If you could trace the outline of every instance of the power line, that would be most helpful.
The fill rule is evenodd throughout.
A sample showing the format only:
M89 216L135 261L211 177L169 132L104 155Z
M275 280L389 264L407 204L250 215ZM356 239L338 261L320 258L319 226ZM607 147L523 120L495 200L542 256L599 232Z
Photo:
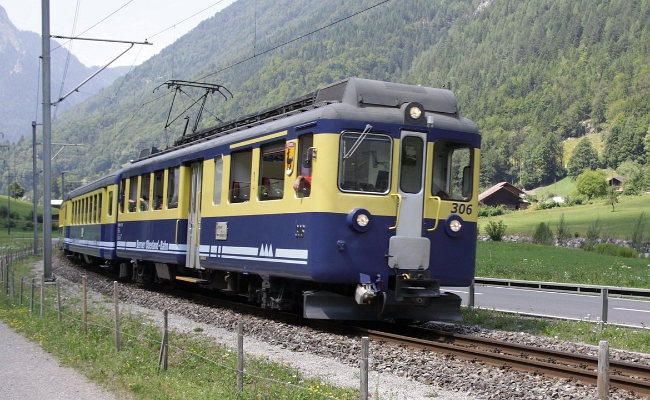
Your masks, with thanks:
M202 13L215 6L224 1L225 0L220 0L215 3L192 15L168 27L158 32L153 35L147 37L147 39L150 39L160 34L165 32L170 29L174 28L175 26L180 24Z
M384 0L376 4L360 11L350 15L303 35L285 42L281 44L271 48L240 61L223 68L212 73L204 76L197 80L200 81L224 71L251 60L257 57L265 54L287 45L311 35L326 29L346 20L354 17L390 1L391 0Z

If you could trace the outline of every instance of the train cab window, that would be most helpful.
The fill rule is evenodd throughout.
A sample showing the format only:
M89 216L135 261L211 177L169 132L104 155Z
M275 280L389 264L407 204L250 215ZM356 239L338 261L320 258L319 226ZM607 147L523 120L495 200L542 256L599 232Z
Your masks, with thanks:
M472 195L474 185L473 178L473 150L469 146L441 141L437 141L434 145L434 155L432 177L432 195L441 197L444 200L469 201Z
M374 194L387 194L390 188L390 176L392 153L392 139L386 135L372 134L365 134L353 132L344 132L341 136L339 168L339 187L342 192L358 192Z
M223 160L221 155L215 156L215 163L213 195L213 204L218 206L221 202L222 191L223 175Z
M134 212L136 211L137 201L137 177L131 177L129 180L129 191L128 204L129 202L128 211L130 212Z
M405 136L402 141L402 152L400 160L400 188L403 193L420 193L423 184L422 180L424 157L424 142L421 137L413 136Z
M167 197L167 209L174 209L178 207L179 192L180 172L180 166L176 166L168 169L168 174Z
M281 141L261 146L260 153L261 155L258 188L258 199L263 201L267 200L282 199L284 192L284 179L285 141Z
M153 191L153 195L152 199L151 204L153 210L161 210L163 206L163 199L164 191L163 193L164 177L164 170L159 170L154 172Z
M309 197L311 189L312 164L314 155L313 138L313 134L307 134L299 137L299 143L298 160L297 175L305 177L310 177L302 181L297 192L297 197Z
M139 205L138 209L141 211L145 211L149 210L150 195L151 189L151 174L147 173L142 175L140 180L141 184L140 190Z
M231 158L231 166L230 189L229 198L231 203L237 203L248 202L250 198L250 188L252 165L252 149L248 150L232 153Z

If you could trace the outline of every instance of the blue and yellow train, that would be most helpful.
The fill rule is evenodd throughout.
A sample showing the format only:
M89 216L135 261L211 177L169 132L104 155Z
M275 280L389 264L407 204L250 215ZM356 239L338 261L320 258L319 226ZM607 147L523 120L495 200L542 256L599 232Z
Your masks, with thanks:
M243 297L266 308L301 311L306 318L350 320L409 319L423 321L460 318L460 297L442 291L440 287L466 287L472 283L475 270L480 139L476 124L460 115L454 94L449 90L355 78L348 78L286 103L186 136L166 151L150 151L116 172L66 194L60 218L65 252L88 263L113 268L121 277L148 282L184 281Z

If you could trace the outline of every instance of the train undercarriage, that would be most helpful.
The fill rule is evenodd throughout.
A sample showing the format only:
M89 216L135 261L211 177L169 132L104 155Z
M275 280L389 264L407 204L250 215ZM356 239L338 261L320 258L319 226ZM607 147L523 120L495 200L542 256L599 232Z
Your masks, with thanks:
M278 277L264 277L250 273L239 273L213 269L188 269L181 266L138 260L111 262L87 255L75 253L67 253L83 263L107 268L121 279L149 284L187 284L216 291L224 295L244 298L248 302L267 309L298 313L309 319L360 320L409 320L420 321L443 320L461 320L460 308L461 300L457 295L441 291L437 280L428 278L422 270L412 274L398 271L387 279L386 285L374 282L367 276L362 274L358 283L346 285L318 283L285 279ZM379 286L387 286L383 291Z

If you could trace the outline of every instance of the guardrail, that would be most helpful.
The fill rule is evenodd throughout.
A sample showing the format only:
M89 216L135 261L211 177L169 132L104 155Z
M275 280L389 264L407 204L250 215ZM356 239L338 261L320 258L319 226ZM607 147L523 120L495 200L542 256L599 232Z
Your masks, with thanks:
M590 293L601 294L603 290L607 290L609 294L616 295L642 297L650 297L650 289L634 288L612 286L586 285L580 285L576 284L538 281L513 280L505 279L476 277L474 281L477 284L500 286L506 286L526 288L536 289L557 290L581 293Z
M609 307L608 302L610 295L650 298L650 289L609 286L587 285L582 285L566 283L516 280L492 278L476 277L473 283L469 288L469 307L473 308L475 304L475 284L483 285L502 286L524 288L554 291L560 291L590 294L600 294L601 302L601 314L598 322L601 330L605 327L603 326L608 323L608 311Z

